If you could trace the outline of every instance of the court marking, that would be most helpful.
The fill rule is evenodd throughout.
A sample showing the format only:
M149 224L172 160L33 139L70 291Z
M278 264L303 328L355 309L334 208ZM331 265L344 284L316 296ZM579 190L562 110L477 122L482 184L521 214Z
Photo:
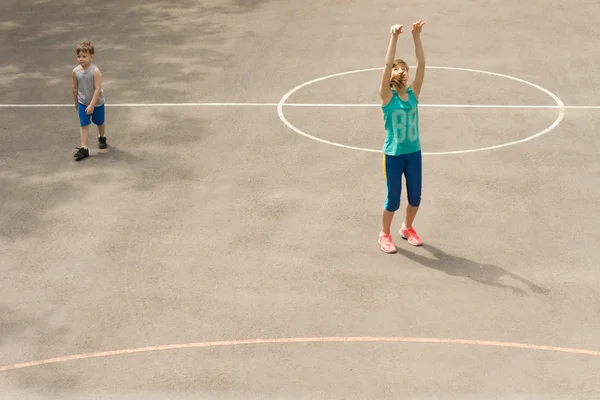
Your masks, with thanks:
M105 107L229 107L277 107L280 103L205 103L199 102L197 103L116 103L114 104L106 103ZM600 106L586 106L532 105L499 105L448 104L419 104L419 107L442 108L490 108L529 109L600 109ZM381 107L380 104L324 103L284 103L283 107ZM0 104L0 108L51 108L74 107L74 104Z
M463 339L435 338L403 337L298 337L296 338L282 338L239 340L204 342L164 345L116 350L72 355L22 363L0 366L0 372L79 360L139 353L195 348L199 348L248 345L271 344L314 343L342 343L357 342L362 343L371 342L382 343L386 342L401 343L449 344L485 346L554 352L593 356L600 356L600 351L552 346L509 342Z
M511 76L493 72L481 70L465 68L436 66L427 66L426 69L434 69L464 71L496 76L516 81L533 87L545 93L555 101L556 107L559 111L557 119L548 127L540 132L522 139L496 145L480 148L439 152L423 152L422 155L438 155L461 154L493 150L522 143L533 139L543 135L551 131L563 120L565 113L565 106L559 97L548 90L538 85L522 79ZM283 112L283 107L290 96L299 90L311 84L335 77L356 73L379 70L383 70L383 67L376 67L343 72L329 75L302 83L292 89L281 98L278 105L277 110L279 118L286 126L295 132L310 139L326 144L347 149L378 153L382 153L381 149L371 149L347 145L319 138L302 131L287 120Z

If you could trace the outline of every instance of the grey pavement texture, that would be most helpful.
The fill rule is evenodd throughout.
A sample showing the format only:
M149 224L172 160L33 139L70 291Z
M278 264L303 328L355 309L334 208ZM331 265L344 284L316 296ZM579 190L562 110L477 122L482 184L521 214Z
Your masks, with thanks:
M600 265L598 214L600 207L599 108L566 108L562 122L545 135L517 145L476 153L424 156L423 201L415 225L426 245L411 248L396 234L403 217L398 212L393 227L399 254L385 255L376 244L385 192L380 154L334 147L299 135L283 124L274 105L250 106L115 107L119 103L277 103L290 89L310 80L341 72L382 67L391 24L402 23L408 28L399 41L398 56L415 63L409 24L426 18L423 39L428 65L491 71L525 80L553 92L568 106L600 106L597 41L600 6L597 2L495 1L221 1L0 1L0 104L71 104L70 76L77 42L90 38L97 47L95 62L104 74L109 149L97 150L94 129L90 130L91 157L76 164L71 149L78 144L78 118L72 107L0 107L0 367L63 356L174 344L253 339L312 337L363 337L450 338L531 344L600 351ZM600 356L477 345L372 342L368 343L288 343L167 350L59 362L0 372L0 399L600 399ZM528 85L497 76L454 70L428 69L421 99L422 142L425 153L488 147L525 138L547 129L560 114L557 108L428 108L427 104L556 105L550 96ZM384 124L378 107L283 107L287 119L304 132L329 141L380 150ZM377 103L378 70L322 80L290 96L288 103Z

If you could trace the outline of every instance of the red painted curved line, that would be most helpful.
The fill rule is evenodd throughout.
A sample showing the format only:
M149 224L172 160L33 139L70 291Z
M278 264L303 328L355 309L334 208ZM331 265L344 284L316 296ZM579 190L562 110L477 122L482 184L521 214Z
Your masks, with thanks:
M93 358L148 352L172 350L190 348L245 345L270 344L334 342L392 342L415 343L454 344L491 346L500 347L559 352L595 356L600 356L600 351L551 346L517 343L477 340L437 338L385 337L307 337L305 338L285 338L240 340L205 342L153 346L73 355L9 365L0 366L0 372L57 363Z

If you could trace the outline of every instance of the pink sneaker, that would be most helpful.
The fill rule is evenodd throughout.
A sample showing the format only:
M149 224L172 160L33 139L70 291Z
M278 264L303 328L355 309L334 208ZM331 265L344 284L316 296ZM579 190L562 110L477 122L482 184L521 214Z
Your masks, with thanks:
M410 245L417 246L421 246L422 242L420 238L412 226L410 228L406 228L404 224L403 223L402 227L399 232L403 239L406 239Z
M386 234L382 232L380 232L378 242L381 246L381 250L385 252L390 254L398 252L397 251L396 247L393 243L391 234Z

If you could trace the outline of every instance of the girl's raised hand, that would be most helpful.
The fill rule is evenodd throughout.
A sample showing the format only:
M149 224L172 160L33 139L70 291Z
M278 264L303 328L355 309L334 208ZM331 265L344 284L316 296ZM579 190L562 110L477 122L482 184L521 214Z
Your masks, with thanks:
M421 31L422 31L422 27L426 22L422 20L419 20L412 25L412 31L413 35L420 35Z
M392 35L395 37L397 37L401 34L403 29L403 25L398 24L393 26L392 26L390 30Z

